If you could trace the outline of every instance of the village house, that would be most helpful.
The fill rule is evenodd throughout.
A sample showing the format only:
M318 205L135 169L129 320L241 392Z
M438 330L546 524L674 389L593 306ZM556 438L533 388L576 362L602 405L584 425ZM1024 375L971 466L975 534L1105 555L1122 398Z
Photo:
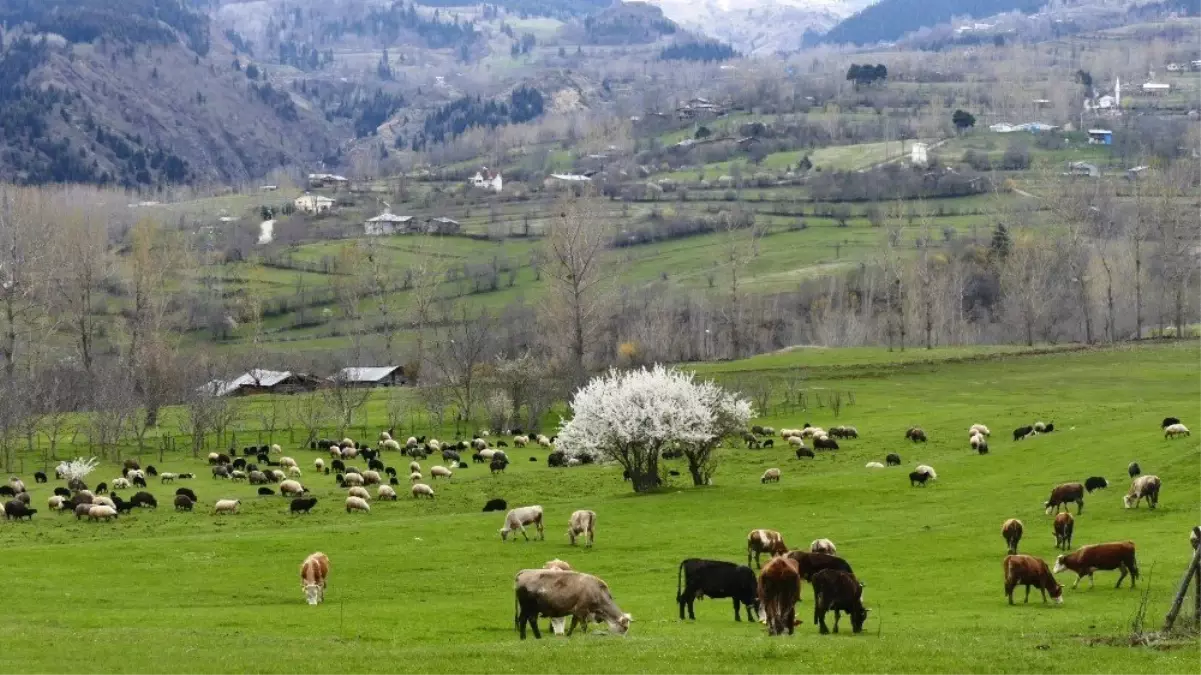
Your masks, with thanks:
M334 199L320 195L306 194L294 199L294 205L297 210L305 213L314 214L323 213L332 210L334 203Z
M349 185L349 179L340 175L325 173L312 173L308 175L308 181L310 188L314 188L331 187L335 189Z
M442 217L428 218L425 222L425 233L430 234L446 235L457 234L461 231L461 226L459 222L448 217Z
M261 369L255 369L229 381L214 380L201 387L202 393L221 397L260 394L290 394L317 390L320 383L319 378L311 375L286 371L273 371Z
M474 188L494 191L498 193L502 192L503 186L503 179L501 173L497 171L490 171L487 167L483 167L469 180L469 184Z
M413 220L413 216L399 216L387 211L364 222L364 235L369 236L383 236L408 232Z
M330 379L344 384L348 386L362 388L400 386L408 384L408 379L402 367L396 366L389 366L385 367L350 367L341 369Z
M1171 85L1167 83L1147 82L1142 85L1143 93L1159 95L1168 93L1171 89Z

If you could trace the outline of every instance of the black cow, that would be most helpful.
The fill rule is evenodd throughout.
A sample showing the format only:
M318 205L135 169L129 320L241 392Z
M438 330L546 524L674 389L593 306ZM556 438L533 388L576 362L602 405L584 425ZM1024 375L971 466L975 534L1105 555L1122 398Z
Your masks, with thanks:
M35 483L47 483L48 481L46 474L43 472L39 471L34 473L34 477Z
M1137 462L1131 462L1128 466L1128 473L1131 478L1133 478L1141 474L1141 468Z
M815 455L812 450L803 447L797 449L795 455L798 460L806 457L809 458L815 458Z
M37 513L36 509L29 508L24 502L15 499L8 502L4 505L5 519L16 519L27 518L32 521L33 515Z
M176 495L182 495L186 496L194 502L198 501L197 497L193 490L185 487L177 488L175 492Z
M260 496L274 496L275 492L271 488L267 487L259 487L256 493Z
M1035 429L1031 426L1027 425L1016 429L1013 432L1013 440L1018 441L1033 435Z
M680 563L677 581L677 600L681 621L685 618L686 607L689 619L695 620L694 601L699 598L733 598L735 621L741 621L740 606L745 605L748 621L756 621L759 608L758 588L755 573L751 568L731 562L700 559L686 559Z
M842 611L850 615L853 633L861 632L869 610L864 608L861 601L863 586L852 573L829 569L814 574L810 581L814 591L814 622L819 625L821 634L828 634L829 630L824 620L826 612L833 609L835 613L834 632L838 633L838 625Z
M97 485L95 489L94 494L100 495L105 494L109 492L109 488L106 482L102 482Z
M837 450L840 448L834 438L827 436L824 436L813 439L814 449L824 449Z
M826 569L853 573L852 568L846 560L836 555L799 550L787 552L787 557L793 559L797 564L799 572L803 580L810 581L813 575Z
M925 486L925 485L929 478L929 474L922 472L915 472L917 471L909 473L909 478L911 482L911 487L915 484Z
M503 499L499 498L495 498L488 501L483 508L483 512L504 511L507 509L507 502Z
M143 491L135 494L131 500L131 503L140 507L157 508L157 500L152 494Z
M1103 477L1093 476L1095 477L1089 477L1085 482L1085 488L1088 493L1092 493L1094 490L1108 488L1108 481Z
M297 498L292 500L289 507L291 513L309 513L311 509L317 502L317 498Z
M886 466L899 466L901 463L901 457L896 453L889 453L886 457Z
M1161 424L1161 429L1163 429L1174 424L1180 424L1181 422L1179 418L1173 417L1165 417Z

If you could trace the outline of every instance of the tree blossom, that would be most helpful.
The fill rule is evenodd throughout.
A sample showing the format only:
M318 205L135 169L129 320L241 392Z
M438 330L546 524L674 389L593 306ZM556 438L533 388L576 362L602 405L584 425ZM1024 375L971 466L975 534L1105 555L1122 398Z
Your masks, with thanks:
M69 481L75 479L81 480L93 471L98 466L98 459L94 457L87 459L80 457L70 462L63 461L56 467L56 472L65 479Z

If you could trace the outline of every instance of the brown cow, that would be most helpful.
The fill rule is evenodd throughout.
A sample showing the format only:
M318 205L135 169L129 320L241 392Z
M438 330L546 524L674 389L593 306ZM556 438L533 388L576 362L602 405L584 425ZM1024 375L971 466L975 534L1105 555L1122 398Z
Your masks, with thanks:
M323 601L329 569L329 561L326 555L320 552L315 552L307 557L301 565L301 575L302 587L305 593L307 604L315 605Z
M1074 519L1070 513L1065 512L1057 514L1054 523L1053 529L1057 547L1065 551L1070 550L1074 527Z
M786 556L797 562L799 572L803 580L811 581L814 574L826 569L831 569L853 573L851 566L843 558L829 554L797 550L788 552Z
M620 635L626 633L632 619L629 614L623 613L615 603L606 583L597 577L577 572L552 569L526 569L519 572L515 578L515 623L520 632L521 639L525 639L527 625L531 628L536 639L541 639L541 634L536 622L539 615L554 618L572 616L572 621L566 635L570 636L578 625L582 625L586 631L588 622L595 618L607 622L612 630Z
M1027 555L1007 555L1003 562L1005 585L1005 592L1008 597L1009 604L1014 605L1013 594L1017 585L1024 585L1026 590L1025 602L1028 603L1031 585L1038 589L1042 592L1045 604L1048 591L1054 601L1062 604L1062 588L1055 579L1047 565L1042 559Z
M766 552L774 557L788 553L788 549L783 541L782 536L778 531L763 529L754 529L748 534L747 543L748 560L747 567L751 566L752 556L756 567L760 567L760 554Z
M1066 483L1058 486L1054 488L1049 499L1045 504L1046 512L1048 515L1052 513L1052 509L1058 513L1060 505L1067 511L1070 503L1075 502L1078 506L1078 514L1082 513L1085 489L1081 483Z
M758 582L758 596L764 615L769 635L792 634L797 623L795 616L795 606L800 598L801 578L797 564L793 559L786 557L773 557L762 570Z
M851 619L853 632L860 633L869 611L862 604L863 586L852 573L830 569L826 569L814 574L811 581L814 592L814 622L818 624L822 634L830 633L823 618L829 610L835 610L835 621L834 632L838 633L838 625L842 612L848 613Z
M1090 580L1090 589L1094 584L1093 573L1098 570L1107 571L1117 569L1121 571L1115 588L1119 587L1125 577L1129 574L1131 578L1131 588L1133 588L1139 574L1135 554L1135 545L1129 541L1084 546L1073 553L1058 556L1053 573L1058 574L1068 569L1074 571L1078 576L1072 588L1076 588L1086 574Z
M1020 520L1011 518L1005 521L1002 526L1002 535L1008 546L1008 553L1014 556L1017 552L1019 543L1023 533L1023 525Z

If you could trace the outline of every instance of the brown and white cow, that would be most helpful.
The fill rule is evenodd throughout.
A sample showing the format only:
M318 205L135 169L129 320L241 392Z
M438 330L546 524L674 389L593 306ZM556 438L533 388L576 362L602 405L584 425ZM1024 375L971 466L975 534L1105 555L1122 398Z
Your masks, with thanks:
M1042 559L1027 555L1007 555L1003 562L1005 592L1008 598L1009 604L1014 605L1013 595L1015 588L1019 585L1024 585L1026 591L1025 602L1028 603L1030 590L1032 586L1042 591L1044 604L1048 593L1056 603L1063 603L1062 588L1052 574L1048 566Z
M315 605L323 601L327 578L329 571L329 560L323 552L316 552L306 557L301 566L301 580L307 603L311 605Z
M510 533L516 530L522 534L526 541L529 540L525 525L535 524L540 539L544 539L543 510L539 504L532 506L518 507L507 512L504 525L500 530L502 541L506 540Z
M594 541L594 528L596 517L595 511L587 510L577 510L570 516L568 534L572 546L576 545L577 536L585 535L585 545L591 547Z
M1129 574L1131 578L1131 588L1133 588L1139 574L1136 559L1134 542L1126 541L1085 546L1072 553L1058 556L1053 573L1057 574L1070 569L1078 575L1072 589L1076 588L1083 577L1087 575L1090 580L1090 589L1094 584L1093 573L1098 570L1108 571L1117 569L1121 572L1115 588L1119 587L1125 577Z
M1074 519L1070 513L1065 512L1057 514L1054 523L1053 529L1056 542L1056 547L1066 551L1070 549L1074 528Z
M756 567L760 567L760 554L767 552L773 557L786 554L789 550L783 541L782 536L778 531L766 529L755 529L749 532L747 539L747 565L751 567L752 555Z
M1023 533L1023 525L1020 520L1012 518L1005 521L1002 526L1002 535L1007 544L1009 554L1014 556L1017 552L1019 543Z
M801 578L796 561L785 556L772 558L763 568L758 580L758 595L769 635L792 634L797 623L795 616L795 605L800 600Z
M1075 502L1078 506L1078 515L1082 512L1084 501L1085 488L1083 484L1079 483L1066 483L1058 486L1054 488L1049 499L1044 505L1048 515L1053 512L1058 512L1061 505L1065 511L1069 508L1069 504Z
M595 618L607 622L614 633L625 634L633 617L621 611L614 601L608 586L604 581L594 576L578 572L553 569L528 569L519 571L515 578L515 623L520 633L521 639L525 639L527 625L531 628L536 639L541 639L541 634L536 622L539 615L554 618L572 616L572 621L567 633L569 637L579 624L586 632L588 622Z
M1124 507L1128 509L1134 507L1136 508L1143 499L1147 500L1149 508L1154 509L1157 505L1161 481L1159 477L1154 475L1141 475L1133 480L1129 492L1123 499Z

